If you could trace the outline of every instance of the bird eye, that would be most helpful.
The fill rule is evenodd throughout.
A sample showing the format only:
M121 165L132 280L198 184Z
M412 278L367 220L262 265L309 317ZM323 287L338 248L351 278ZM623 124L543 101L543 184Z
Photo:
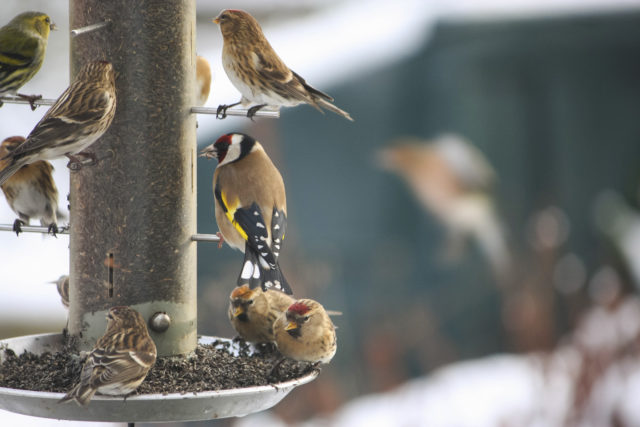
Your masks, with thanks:
M309 320L309 316L304 316L303 321L305 321L305 322Z
M254 303L254 300L250 299L249 301L248 299L248 304L250 305Z
M228 15L226 14L224 14L220 16L220 20L224 20L228 18Z
M45 17L45 23L49 24L50 23L50 19L49 17Z

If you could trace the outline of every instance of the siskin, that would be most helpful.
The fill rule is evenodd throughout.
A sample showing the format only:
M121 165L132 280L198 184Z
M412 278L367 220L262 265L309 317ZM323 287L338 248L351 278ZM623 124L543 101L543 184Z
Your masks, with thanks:
M320 111L324 108L353 121L349 114L332 104L332 97L312 87L300 76L288 68L276 53L264 35L258 22L249 13L239 10L224 10L212 21L220 26L223 39L222 64L232 84L243 94L241 100L235 104L218 106L218 114L222 118L226 117L226 109L239 104L245 105L256 104L248 110L247 117L253 117L257 111L264 107L269 107L278 109L282 106L294 106L304 103L311 105Z
M42 226L48 227L48 231L55 236L58 231L57 223L58 205L58 190L52 176L53 166L47 161L41 160L21 167L7 181L2 184L1 188L10 207L19 217L14 221L13 228L17 235L21 232L22 225L28 225L31 217L39 218ZM20 136L14 136L5 139L0 146L0 157L8 155L26 140Z
M31 108L35 109L34 101L41 98L41 95L28 95L18 94L17 91L37 73L42 65L46 51L49 33L56 28L47 14L40 12L25 12L16 16L6 25L0 28L0 95L15 94L29 101Z
M90 158L95 162L95 155L83 151L104 134L109 127L115 115L116 102L115 73L111 63L104 61L96 61L85 64L80 70L72 83L63 93L30 133L25 141L8 154L0 158L0 186L4 182L23 166L37 161L67 156L70 160L68 166L81 165L78 155Z
M80 375L80 381L58 402L63 403L74 399L80 406L86 406L96 392L104 395L125 396L134 391L143 381L155 362L157 354L156 347L148 332L144 318L137 311L125 306L118 306L110 309L107 316L107 329L105 333L98 341L85 362Z
M263 291L261 287L257 287L252 289L246 284L235 288L231 293L228 314L231 323L234 328L242 338L249 342L256 343L268 343L274 341L274 335L273 326L275 319L295 301L292 297L278 290L271 290Z

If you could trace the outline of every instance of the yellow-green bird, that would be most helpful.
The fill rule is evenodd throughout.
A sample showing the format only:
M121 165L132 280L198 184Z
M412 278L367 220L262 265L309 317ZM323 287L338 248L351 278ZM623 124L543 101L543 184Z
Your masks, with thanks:
M0 95L15 94L29 101L32 109L35 109L34 101L41 98L41 95L28 95L18 94L17 91L37 73L41 67L44 59L48 38L50 31L56 28L47 14L33 11L22 13L13 18L8 24L0 28Z

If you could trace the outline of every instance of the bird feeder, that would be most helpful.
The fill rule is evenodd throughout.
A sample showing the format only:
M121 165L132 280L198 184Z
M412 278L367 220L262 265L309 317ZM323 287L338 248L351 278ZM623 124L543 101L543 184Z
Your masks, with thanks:
M134 308L148 320L149 331L156 344L159 356L184 356L194 351L197 344L196 240L212 240L196 233L196 120L192 110L195 96L195 0L69 0L69 12L72 31L70 64L72 78L83 64L96 60L110 60L116 71L117 105L115 118L107 133L89 148L98 158L97 164L70 171L70 299L68 333L77 339L81 350L90 350L106 328L105 316L110 307L124 304ZM96 396L87 408L56 404L62 394L8 389L0 389L0 407L22 413L52 418L105 421L183 421L242 415L273 406L295 386L312 380L318 374L313 372L297 380L275 387L238 389L186 395L139 395L126 398ZM26 350L36 353L61 349L63 342L60 333L7 339L3 343L16 352Z

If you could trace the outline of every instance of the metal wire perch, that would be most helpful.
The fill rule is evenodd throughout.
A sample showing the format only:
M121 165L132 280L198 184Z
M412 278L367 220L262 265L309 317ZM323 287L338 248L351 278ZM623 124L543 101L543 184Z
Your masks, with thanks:
M105 21L89 25L75 29L71 30L71 36L73 37L100 29L105 27L111 24L111 20L105 20Z
M199 107L191 107L191 113L198 114L203 114L218 115L218 111L217 108ZM260 110L255 113L255 117L280 118L280 112L276 111ZM243 108L234 108L226 111L226 116L239 116L246 117L249 109Z

